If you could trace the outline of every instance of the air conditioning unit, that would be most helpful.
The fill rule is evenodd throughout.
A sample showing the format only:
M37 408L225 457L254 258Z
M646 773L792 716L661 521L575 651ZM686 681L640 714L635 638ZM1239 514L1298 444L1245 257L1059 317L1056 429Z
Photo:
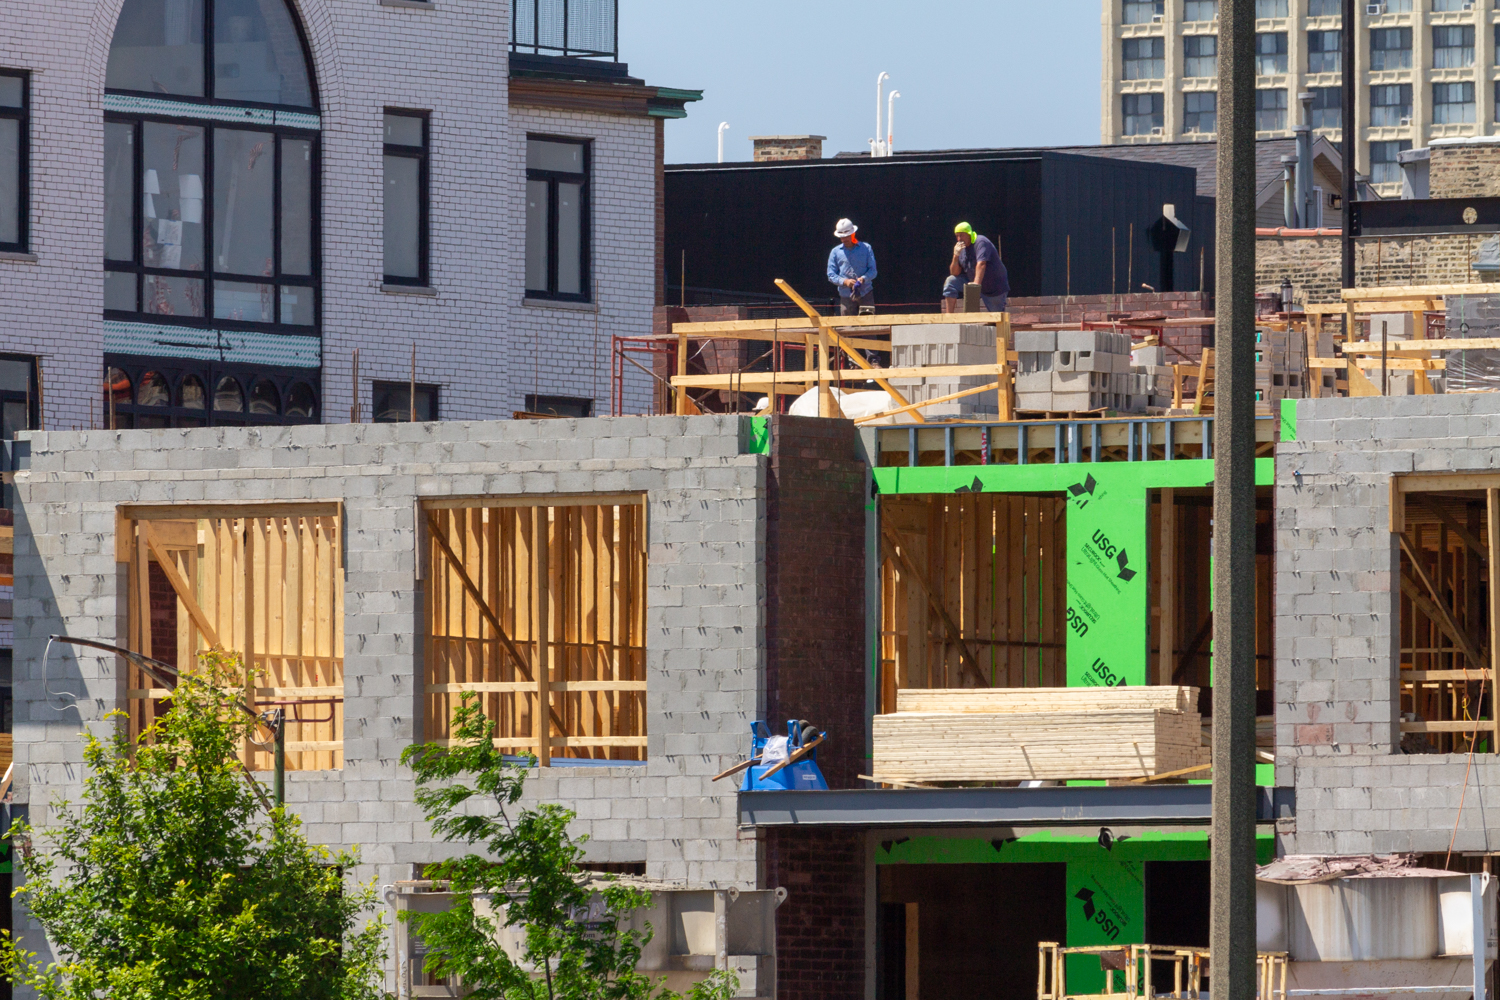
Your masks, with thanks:
M1153 127L1150 132L1151 136L1156 137L1161 137L1164 133L1164 129L1161 127Z
M1385 3L1368 3L1365 8L1366 14L1370 16L1378 16L1385 13Z
M1163 14L1158 13L1153 15L1152 19L1152 23L1157 24L1163 23L1165 18Z
M1409 116L1405 116L1400 119L1400 126L1410 126L1412 123L1412 118Z

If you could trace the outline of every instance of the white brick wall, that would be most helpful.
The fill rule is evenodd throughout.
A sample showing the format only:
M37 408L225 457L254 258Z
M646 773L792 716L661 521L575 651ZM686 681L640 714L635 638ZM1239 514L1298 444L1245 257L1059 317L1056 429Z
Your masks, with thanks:
M609 335L649 333L654 295L654 123L650 119L508 107L509 4L483 0L439 0L432 10L382 6L375 0L292 0L310 40L323 114L323 415L331 423L349 419L351 351L359 347L363 409L370 413L370 379L407 379L412 341L418 342L418 381L440 383L444 419L497 418L522 408L527 392L595 397L599 413L609 409ZM0 351L37 354L44 368L46 427L63 430L98 420L102 354L102 92L109 42L122 0L10 0L0 41L0 66L32 71L32 262L0 261ZM528 130L594 138L593 231L601 312L584 311L524 306L524 142ZM431 297L381 292L381 111L386 106L429 109L432 115ZM643 409L650 390L645 376L632 368L627 408Z

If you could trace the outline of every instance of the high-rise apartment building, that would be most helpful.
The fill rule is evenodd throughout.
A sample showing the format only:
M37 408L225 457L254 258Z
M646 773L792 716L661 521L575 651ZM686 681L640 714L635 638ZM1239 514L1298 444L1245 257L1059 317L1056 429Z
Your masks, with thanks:
M1398 153L1437 138L1496 134L1500 107L1495 45L1500 36L1500 5L1493 0L1359 0L1356 13L1355 102L1357 168L1381 195L1400 195ZM1217 121L1217 0L1104 0L1102 142L1123 144L1213 140ZM1340 0L1256 0L1256 115L1260 138L1289 136L1303 113L1298 94L1312 93L1309 124L1329 141L1342 142L1342 21Z

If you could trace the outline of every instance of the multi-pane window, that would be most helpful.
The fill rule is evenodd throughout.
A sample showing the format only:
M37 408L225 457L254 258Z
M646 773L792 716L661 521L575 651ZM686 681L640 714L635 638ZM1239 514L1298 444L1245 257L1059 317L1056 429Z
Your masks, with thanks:
M1342 34L1341 30L1316 30L1307 32L1308 62L1308 73L1341 72L1341 52Z
M1164 127L1164 95L1159 93L1123 94L1123 115L1124 125L1123 134L1127 136L1150 135Z
M429 171L428 166L429 120L426 113L388 110L384 114L384 149L383 168L384 190L383 224L384 242L384 272L386 284L421 285L428 284Z
M1474 0L1432 0L1431 10L1435 12L1456 12L1471 9L1474 5Z
M1494 82L1494 120L1500 123L1500 79Z
M1184 106L1184 132L1189 133L1211 134L1217 132L1216 91L1188 92L1183 94Z
M1402 180L1402 173L1398 159L1399 153L1411 149L1412 145L1409 140L1370 142L1371 182L1375 184L1398 183Z
M32 428L35 424L38 400L35 388L35 358L16 355L0 355L0 441L13 439L16 432Z
M1287 91L1283 89L1257 89L1256 94L1256 131L1284 131L1287 126Z
M1408 124L1412 114L1412 87L1408 84L1371 86L1371 116L1370 125L1378 127L1394 127Z
M1288 68L1288 35L1284 32L1257 33L1255 38L1256 54L1256 74L1261 75L1286 73Z
M1432 27L1433 49L1433 69L1470 67L1474 64L1475 50L1475 29L1473 25L1444 25Z
M1288 16L1288 0L1256 0L1256 18L1284 18Z
M428 422L439 420L439 389L437 385L417 383L413 394L411 383L406 381L396 382L377 381L373 384L372 411L374 422Z
M1217 75L1217 35L1190 35L1184 37L1184 77L1213 77Z
M1382 5L1385 13L1409 13L1413 12L1413 0L1383 0Z
M588 301L590 260L589 191L590 149L588 142L550 137L527 137L526 296Z
M1433 106L1433 124L1463 124L1475 122L1475 90L1473 82L1440 82L1432 84Z
M1159 36L1154 37L1132 38L1123 40L1123 80L1159 79L1163 78L1165 65L1165 39Z
M1165 10L1165 0L1123 0L1123 24L1151 23L1158 17L1164 16Z
M22 252L27 247L28 198L28 76L23 72L0 69L0 251Z
M1342 93L1339 87L1311 88L1313 97L1310 124L1313 129L1338 129L1342 127Z
M1371 30L1371 60L1370 69L1374 71L1384 70L1409 69L1412 65L1412 28L1380 28Z
M1184 0L1184 20L1189 22L1200 21L1211 21L1218 16L1217 0Z
M1312 17L1325 16L1341 16L1342 12L1341 0L1308 0L1308 16Z
M108 429L259 425L314 422L318 417L317 395L309 373L264 373L242 366L178 359L158 359L154 361L122 361L106 365L101 413L103 426Z

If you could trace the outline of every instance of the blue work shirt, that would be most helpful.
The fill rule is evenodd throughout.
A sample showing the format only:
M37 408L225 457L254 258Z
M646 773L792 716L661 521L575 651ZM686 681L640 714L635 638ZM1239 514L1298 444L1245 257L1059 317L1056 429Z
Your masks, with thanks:
M837 286L841 297L848 298L853 294L865 296L873 290L873 281L878 274L873 250L868 243L860 242L846 248L842 243L832 249L828 259L827 270L828 281ZM854 290L841 283L847 278L864 279Z
M958 253L958 265L963 269L965 282L974 283L977 263L982 262L986 264L984 281L980 291L983 296L990 297L1009 294L1009 289L1007 272L992 241L983 236L978 236L975 242Z

